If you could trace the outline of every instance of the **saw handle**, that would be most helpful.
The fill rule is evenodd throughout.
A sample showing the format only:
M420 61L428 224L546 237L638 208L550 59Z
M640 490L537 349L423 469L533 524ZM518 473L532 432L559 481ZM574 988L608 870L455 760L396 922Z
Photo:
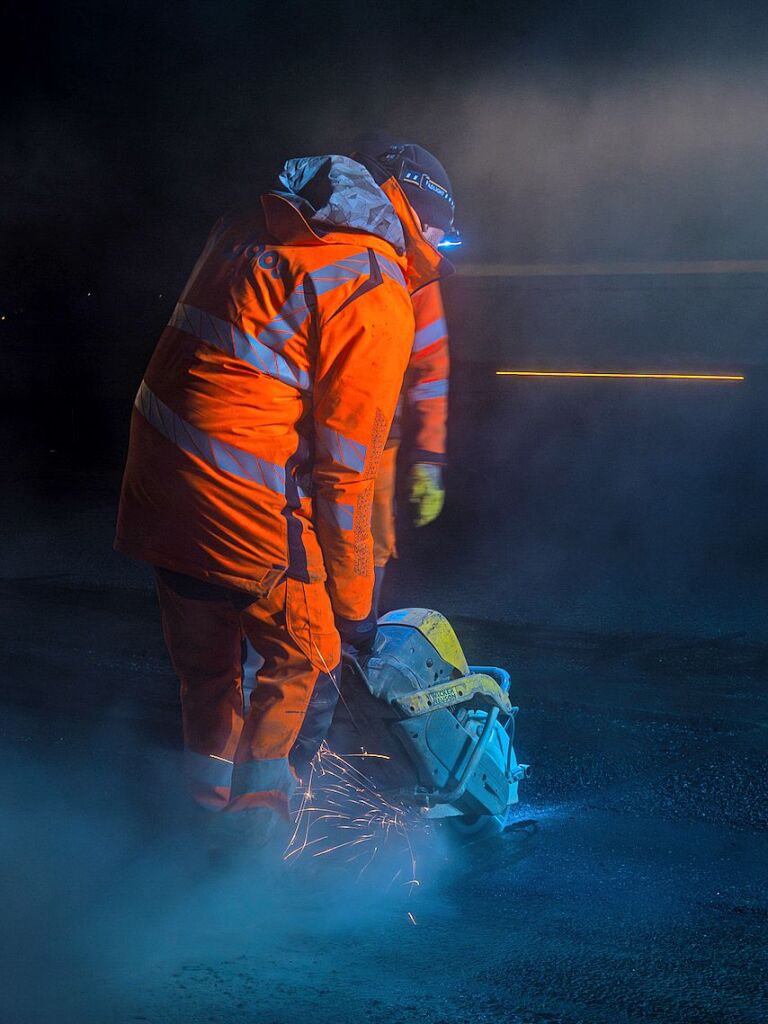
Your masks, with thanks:
M509 672L501 668L492 666L481 666L473 665L469 667L470 673L485 674L490 676L496 681L500 688L504 693L508 693L511 686L511 678Z
M463 796L469 782L483 755L490 739L500 711L497 707L493 707L489 712L480 735L471 756L456 785L452 790L439 792L435 794L430 794L430 802L437 801L450 804L456 802Z

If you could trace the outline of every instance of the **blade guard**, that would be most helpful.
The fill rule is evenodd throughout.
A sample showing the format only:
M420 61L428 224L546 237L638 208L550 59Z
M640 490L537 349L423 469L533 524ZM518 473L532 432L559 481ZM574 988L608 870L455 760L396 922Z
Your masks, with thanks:
M383 627L395 625L409 627L418 631L434 648L443 660L452 666L462 675L468 674L469 668L461 646L451 625L443 615L433 610L417 608L409 608L389 612L379 619L379 626Z

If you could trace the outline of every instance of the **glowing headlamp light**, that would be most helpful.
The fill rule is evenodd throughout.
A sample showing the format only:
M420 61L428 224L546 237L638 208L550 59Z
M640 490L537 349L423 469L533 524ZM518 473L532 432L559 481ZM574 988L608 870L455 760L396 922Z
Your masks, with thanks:
M454 228L444 236L437 246L438 249L448 249L458 247L463 244L463 240L459 230Z

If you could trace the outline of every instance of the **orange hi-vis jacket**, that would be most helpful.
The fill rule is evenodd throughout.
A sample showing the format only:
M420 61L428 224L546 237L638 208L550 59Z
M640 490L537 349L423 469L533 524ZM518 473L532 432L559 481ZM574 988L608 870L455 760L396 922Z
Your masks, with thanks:
M390 437L395 442L399 437L401 428L399 421L403 412L409 427L409 452L411 462L444 464L446 449L446 429L448 405L449 363L448 335L439 282L433 282L412 296L415 321L415 334L403 394L405 410L399 407Z
M283 188L262 195L260 209L218 221L155 350L136 397L115 542L116 549L176 572L264 595L284 575L307 582L326 578L335 614L346 619L365 619L371 608L373 568L370 514L374 479L414 344L414 318L411 294L439 277L444 260L422 237L418 220L394 177L378 186L363 166L344 156L289 160L280 178Z

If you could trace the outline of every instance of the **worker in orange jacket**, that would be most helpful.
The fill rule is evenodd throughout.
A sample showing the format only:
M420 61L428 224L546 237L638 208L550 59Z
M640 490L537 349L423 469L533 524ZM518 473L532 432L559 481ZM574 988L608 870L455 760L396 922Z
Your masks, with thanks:
M452 203L447 175L427 151L418 146L391 163L368 165L344 156L288 160L274 189L262 195L257 209L219 220L212 232L151 359L134 404L115 548L155 566L165 640L180 682L186 756L192 792L199 804L252 823L254 834L263 835L276 812L286 817L300 757L288 757L317 744L318 725L296 745L312 696L335 685L341 641L366 651L374 642L372 508L374 484L411 353L415 331L412 295L437 279L445 268L435 246L443 232L419 216L420 200L438 189ZM244 708L242 660L245 639L264 659L248 709Z
M446 432L448 401L449 356L448 335L439 282L435 281L412 294L415 328L412 352L390 434L382 454L375 483L372 516L375 576L374 607L378 607L386 566L396 553L395 505L398 456L405 428L409 462L407 492L413 524L417 527L426 526L438 517L444 505L443 469L446 459ZM413 159L416 149L384 132L374 132L358 141L352 157L390 166L405 153ZM455 244L459 238L453 227L453 199L431 190L421 201L420 213L423 221L437 228ZM437 178L440 172L439 166L430 168ZM421 157L426 167L430 158Z

